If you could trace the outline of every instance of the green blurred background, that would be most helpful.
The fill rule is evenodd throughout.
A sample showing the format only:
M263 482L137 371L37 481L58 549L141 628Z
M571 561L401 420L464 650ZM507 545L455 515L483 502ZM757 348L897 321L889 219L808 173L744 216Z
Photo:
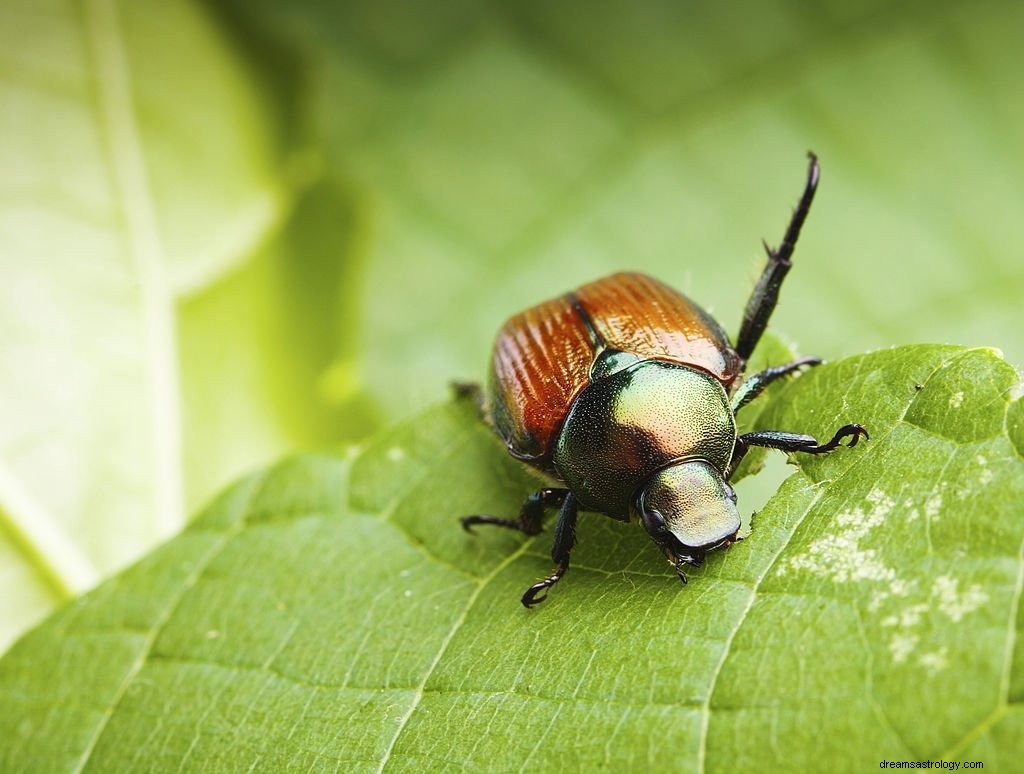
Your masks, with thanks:
M5 0L0 6L0 438L0 648L45 612L175 532L212 493L243 472L295 450L342 448L446 395L449 379L482 379L493 334L509 313L617 269L641 269L673 284L708 307L732 333L763 258L760 238L777 243L802 184L808 149L821 157L822 184L772 327L804 352L835 358L869 349L922 341L999 346L1014 365L1022 363L1024 139L1024 6L1018 3L540 2L369 0L336 2L72 3Z

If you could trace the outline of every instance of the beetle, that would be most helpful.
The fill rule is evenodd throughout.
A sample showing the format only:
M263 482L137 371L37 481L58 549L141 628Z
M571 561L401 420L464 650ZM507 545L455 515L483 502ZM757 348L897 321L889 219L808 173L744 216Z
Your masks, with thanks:
M781 284L791 267L791 257L818 186L820 172L817 157L811 152L804 189L777 250L764 244L768 261L747 302L735 346L715 319L680 292L644 274L619 272L510 317L499 331L493 350L488 395L475 385L467 388L511 454L563 485L543 488L527 497L516 519L484 515L462 516L463 528L489 524L537 535L546 509L559 508L552 549L553 573L528 588L520 600L528 608L544 600L569 567L579 510L597 511L619 521L639 520L685 584L685 566L700 566L708 552L737 542L740 518L730 479L751 446L811 454L829 453L845 441L850 448L869 433L860 423L845 424L825 444L806 434L766 429L737 435L735 414L775 381L823 361L809 356L747 376L744 371L777 303Z

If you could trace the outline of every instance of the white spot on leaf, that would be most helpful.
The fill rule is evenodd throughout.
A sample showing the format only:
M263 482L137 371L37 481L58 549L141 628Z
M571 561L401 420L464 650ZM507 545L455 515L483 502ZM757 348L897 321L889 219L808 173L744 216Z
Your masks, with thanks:
M396 463L402 461L406 456L405 450L396 446L389 449L386 454L388 461Z
M917 635L897 633L891 638L889 643L889 647L894 663L904 663L916 647L920 639Z
M949 665L948 652L948 648L945 645L938 650L922 654L917 658L917 663L928 671L929 675L933 676L939 672L947 669Z
M881 621L881 625L885 627L890 627L897 626L904 629L913 627L919 624L923 616L929 609L928 603L918 603L904 608L896 615L892 615L888 616Z
M867 494L866 499L875 506L871 516L881 519L888 515L895 505L895 500L879 488L875 487Z
M812 541L803 553L790 558L781 565L780 574L803 570L835 583L868 582L874 584L866 609L877 616L877 623L889 632L888 647L893 663L913 665L924 670L931 676L947 669L949 665L948 649L942 646L919 654L911 661L924 636L930 639L936 628L935 616L942 615L957 623L989 600L987 593L976 583L961 589L959 579L946 575L937 576L930 587L922 588L917 580L900 576L895 568L888 565L870 544L881 545L880 538L873 538L873 531L891 517L896 509L897 501L878 486L865 496L865 504L838 513L829 532ZM909 512L908 521L919 519L922 514L932 521L937 519L943 507L943 496L936 490L919 509L913 507L915 499L901 499L897 515ZM979 464L988 462L982 458Z
M963 592L959 592L959 579L944 575L936 578L932 591L932 597L937 600L938 609L954 622L958 622L966 615L974 611L989 600L988 594L977 584L973 584Z
M979 454L976 458L976 462L981 469L979 475L979 483L984 486L991 482L993 478L993 473L988 467L988 459L983 455Z
M917 585L916 581L895 577L892 580L888 589L879 589L874 592L868 607L869 611L873 612L877 612L887 600L893 597L907 597L916 590ZM884 620L882 625L888 625Z
M1024 372L1018 369L1018 382L1010 388L1008 396L1011 401L1017 400L1024 396Z
M964 391L957 391L950 396L949 401L949 407L953 409L957 409L961 407L963 403L964 397Z
M872 530L883 523L896 503L892 498L876 487L865 498L874 507L867 511L860 507L837 514L835 521L836 529L812 542L805 553L792 558L781 567L782 572L803 569L838 583L844 583L865 580L894 580L896 576L894 570L884 564L874 549L864 548L859 543Z

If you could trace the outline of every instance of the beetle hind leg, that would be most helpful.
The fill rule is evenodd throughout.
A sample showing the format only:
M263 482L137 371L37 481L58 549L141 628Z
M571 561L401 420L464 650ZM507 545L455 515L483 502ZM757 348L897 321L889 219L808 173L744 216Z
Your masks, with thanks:
M819 180L819 168L816 156L811 152L806 182L802 196L791 218L782 241L776 250L765 244L768 261L745 308L740 331L737 338L736 351L744 361L748 360L767 326L768 321L777 303L781 285L791 266L791 260L801 229L810 209Z

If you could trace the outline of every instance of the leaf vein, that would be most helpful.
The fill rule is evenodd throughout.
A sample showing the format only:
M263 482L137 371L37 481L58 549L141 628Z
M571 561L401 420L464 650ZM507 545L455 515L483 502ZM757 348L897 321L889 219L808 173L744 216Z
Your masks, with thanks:
M185 596L197 583L205 570L223 551L235 536L243 530L246 524L244 518L238 518L230 529L224 530L221 538L197 561L195 566L176 592L170 597L164 610L156 619L144 638L138 655L129 668L117 689L111 702L104 712L91 736L84 747L75 771L82 772L91 757L131 684L149 659L158 636L169 621ZM262 474L251 479L249 493L239 502L238 511L242 515L254 500L266 477Z
M399 739L425 695L427 684L457 633L465 622L469 613L487 584L503 570L521 556L530 542L526 542L497 565L492 572L480 580L448 632L442 641L434 658L428 666L421 681L415 688L413 698L408 709L399 720L397 727L376 770L382 773L389 762Z
M1009 694L1010 682L1017 636L1016 623L1018 618L1021 598L1024 593L1024 540L1022 540L1018 551L1017 564L1018 572L1011 602L1008 613L1007 640L999 686L999 699L997 704L989 714L940 755L942 759L957 757L971 744L980 738L1000 721L1010 710Z

